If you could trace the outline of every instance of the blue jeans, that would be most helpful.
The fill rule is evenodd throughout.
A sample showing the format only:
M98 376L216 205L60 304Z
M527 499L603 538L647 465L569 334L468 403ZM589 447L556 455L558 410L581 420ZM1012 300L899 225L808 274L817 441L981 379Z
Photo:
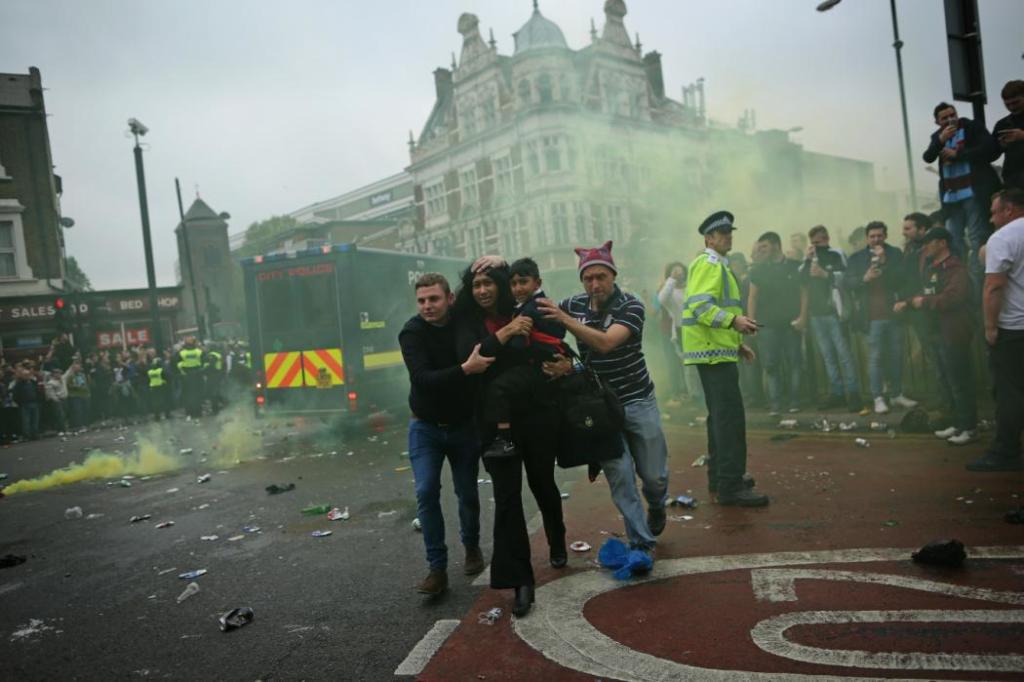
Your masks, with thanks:
M839 321L835 315L811 316L810 322L817 346L823 358L829 381L830 393L833 397L843 397L845 381L845 392L848 396L859 394L859 384L850 347Z
M869 365L868 370L870 387L873 398L882 397L884 393L884 384L887 379L890 397L902 395L902 372L905 334L902 322L898 320L870 320L868 334Z
M959 202L943 205L943 211L946 216L945 228L952 234L954 243L950 246L963 258L968 256L967 246L972 254L977 254L979 248L987 239L989 235L988 212L988 204L976 196ZM971 259L977 262L976 256Z
M617 459L603 461L601 465L609 484L613 501L623 517L627 536L633 548L651 549L657 543L647 524L645 513L636 484L636 476L640 477L643 496L650 508L664 508L668 490L667 444L661 426L660 413L655 397L640 400L625 404L625 422L622 435L625 446L622 456Z
M446 457L450 463L455 493L458 499L461 542L467 549L479 546L479 517L480 509L477 480L479 468L480 445L475 426L471 421L459 426L441 427L414 418L409 425L409 454L414 477L418 516L426 549L427 560L431 570L447 570L447 550L443 515L440 502L441 473Z
M801 370L803 363L801 348L802 340L799 334L788 324L783 323L778 326L767 327L758 332L758 346L762 366L765 372L770 410L779 411L785 406L797 408L800 402Z

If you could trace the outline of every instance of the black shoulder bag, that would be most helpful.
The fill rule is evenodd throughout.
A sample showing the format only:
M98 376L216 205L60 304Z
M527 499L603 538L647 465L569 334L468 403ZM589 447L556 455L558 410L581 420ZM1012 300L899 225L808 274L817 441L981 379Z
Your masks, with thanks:
M569 468L598 462L620 456L622 452L621 432L625 419L624 409L617 396L588 363L584 362L576 352L569 348L570 355L581 363L578 371L557 380L561 432L557 460L560 467Z

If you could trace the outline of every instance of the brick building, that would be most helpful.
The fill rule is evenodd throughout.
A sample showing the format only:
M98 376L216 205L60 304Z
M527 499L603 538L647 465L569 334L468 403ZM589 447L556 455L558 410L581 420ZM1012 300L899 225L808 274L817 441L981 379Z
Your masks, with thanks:
M40 72L32 66L27 74L0 74L0 298L60 291L65 288L64 250L59 197L62 190L60 177L54 174Z

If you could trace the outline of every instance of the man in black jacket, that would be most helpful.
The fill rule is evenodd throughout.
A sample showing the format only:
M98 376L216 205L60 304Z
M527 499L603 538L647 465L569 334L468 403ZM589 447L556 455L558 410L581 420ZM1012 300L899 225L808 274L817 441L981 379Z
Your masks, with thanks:
M850 256L846 283L857 299L859 328L867 333L869 382L874 402L874 410L878 415L889 412L889 402L905 408L915 407L917 403L902 394L902 368L905 338L903 321L894 312L895 303L899 301L905 275L900 250L886 243L887 226L879 221L871 221L866 227L867 246ZM888 385L888 397L885 389Z
M486 567L479 545L479 502L477 482L480 446L474 420L476 382L473 375L482 373L495 359L480 356L478 344L465 362L459 362L454 324L450 309L454 299L445 276L435 273L426 273L415 282L418 315L410 319L399 334L399 342L410 379L409 403L413 416L409 429L409 455L414 477L418 511L429 567L429 574L416 588L421 594L436 595L444 592L448 585L444 521L440 503L441 472L446 458L450 461L455 492L458 499L461 537L466 555L463 573L475 576Z
M939 195L946 220L945 228L953 234L954 248L962 257L969 257L976 283L980 281L981 267L977 254L991 233L988 217L988 207L991 195L1001 187L998 176L990 164L999 156L1001 150L982 124L958 116L953 105L941 101L934 109L934 116L938 129L932 133L929 145L923 155L924 161L929 164L938 160L940 165Z
M993 134L1004 156L1002 167L1002 179L1005 186L1024 189L1024 80L1013 80L1006 83L1001 92L1004 104L1009 112L1007 116L997 121L993 128Z

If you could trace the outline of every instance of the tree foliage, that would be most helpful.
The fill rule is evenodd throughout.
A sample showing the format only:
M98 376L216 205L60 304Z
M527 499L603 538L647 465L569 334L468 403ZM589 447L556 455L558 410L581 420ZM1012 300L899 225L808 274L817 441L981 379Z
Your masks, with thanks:
M247 256L258 254L265 250L266 242L276 235L284 233L297 227L299 223L293 218L289 216L273 216L268 219L252 223L245 232L245 240L240 250L240 255Z
M89 291L93 290L90 279L81 268L75 257L68 257L65 262L66 268L66 277L68 288L74 290Z

